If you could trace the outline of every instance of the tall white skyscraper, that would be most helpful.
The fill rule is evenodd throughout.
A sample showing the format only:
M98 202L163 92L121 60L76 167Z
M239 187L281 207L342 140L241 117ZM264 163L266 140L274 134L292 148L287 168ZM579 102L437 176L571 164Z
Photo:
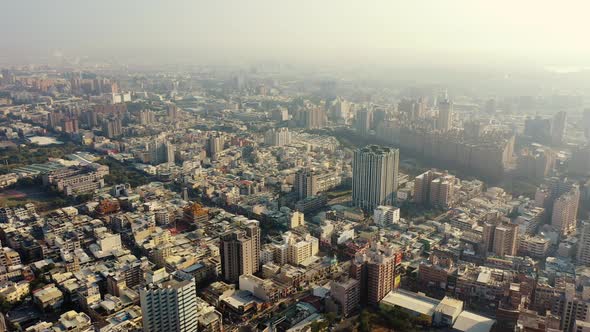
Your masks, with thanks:
M353 204L367 211L373 211L378 205L391 205L394 200L394 195L397 190L398 186L399 149L397 149L375 145L370 145L355 151L353 161L352 196Z
M143 331L148 332L170 331L183 332L196 332L198 328L197 313L198 315L196 285L194 279L188 280L178 280L173 278L161 284L150 284L144 289L140 291L140 300L142 312L143 327Z

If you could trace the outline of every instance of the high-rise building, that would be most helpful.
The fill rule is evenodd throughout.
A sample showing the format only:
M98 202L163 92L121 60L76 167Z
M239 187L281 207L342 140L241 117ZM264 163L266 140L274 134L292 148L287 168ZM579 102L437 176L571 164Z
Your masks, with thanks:
M309 129L314 129L323 128L326 123L326 114L322 109L318 108L312 108L310 109L305 109L300 111L299 116L299 124L303 127Z
M401 100L398 104L398 111L402 114L408 119L413 121L419 119L424 118L426 111L426 105L422 98L418 99L419 100L405 99Z
M291 144L291 134L288 128L280 128L276 129L272 128L265 132L264 141L265 145L270 146L283 146Z
M351 109L351 104L348 102L339 98L338 99L334 104L334 116L339 123L347 123L350 117Z
M364 136L369 134L370 131L373 126L373 111L365 108L357 112L356 119L356 129L358 133Z
M246 274L253 274L259 271L260 257L260 230L257 221L249 221L243 225L242 230L235 230L222 235L220 245L220 251L222 271L222 275L225 280L229 282L237 282L240 276Z
M139 113L139 121L141 125L147 125L151 124L155 122L155 115L153 111L149 110L141 110Z
M255 220L249 220L243 224L242 227L245 230L246 234L250 239L252 243L252 273L256 273L259 271L260 265L261 238L261 235L259 226L259 222Z
M103 93L102 86L103 80L96 78L93 81L93 86L94 90L93 92L97 95L99 95Z
M171 165L173 165L175 161L175 147L172 143L168 142L167 141L164 145L165 161L167 163Z
M149 154L149 162L154 165L158 165L164 163L171 165L173 165L175 161L175 146L168 141L160 139L156 139L148 144Z
M234 231L225 234L221 237L220 248L220 253L223 279L229 282L238 282L240 275L253 273L253 257L252 253L253 249L251 238L247 237L244 231Z
M212 135L208 138L207 145L207 156L213 160L217 160L221 151L223 151L224 144L224 140L222 136L218 134L216 135Z
M551 140L553 144L562 144L565 137L566 126L567 122L567 112L562 111L555 114L551 122Z
M464 135L467 139L479 139L483 134L485 130L486 126L480 121L476 119L474 120L466 121L463 123Z
M499 256L512 256L516 255L518 247L518 225L514 224L503 224L496 226L494 231L493 246L492 248L494 253Z
M495 233L496 223L493 221L488 221L483 224L482 237L483 244L482 245L482 255L486 255L489 252L493 251L494 237Z
M428 204L430 197L430 184L435 177L435 173L432 169L417 176L414 181L414 193L413 202L421 204Z
M535 205L539 207L543 207L551 217L551 225L559 232L560 236L568 235L575 231L576 227L576 221L580 196L580 190L578 184L565 178L552 177L548 179L546 184L538 188L535 194Z
M169 121L173 122L177 120L178 118L178 108L175 104L169 103L167 109L167 116Z
M449 99L445 98L438 101L438 112L439 110L437 121L437 129L444 132L449 130L452 128L453 108L453 103Z
M81 118L82 122L86 127L90 129L98 126L99 122L97 112L91 109L86 111L82 113L82 117Z
M47 118L48 116L48 125L53 129L54 129L60 125L63 117L63 113L55 111L51 111L53 112L48 113Z
M79 129L78 119L76 118L66 118L62 120L62 131L65 133L78 133Z
M271 119L274 121L282 122L284 121L288 121L289 119L289 114L287 109L282 108L278 108L274 110L273 110L271 115Z
M352 198L353 204L368 211L373 211L378 205L392 205L394 201L394 195L397 190L398 184L399 150L392 148L374 145L370 145L355 151L353 159Z
M375 129L377 124L382 123L387 120L389 120L389 115L387 111L382 108L378 108L373 111L371 125L371 129Z
M123 134L122 126L122 122L121 118L117 117L116 117L109 119L105 119L103 120L102 129L103 135L104 135L109 138L112 138L120 136Z
M549 175L553 169L555 164L555 154L550 148L538 148L534 149L525 149L518 157L518 171L519 175L530 178L543 178Z
M576 291L576 285L573 283L565 283L564 292L557 298L555 298L551 309L551 313L561 318L560 330L568 332L580 331L573 329L577 322L590 322L590 302L587 296L583 293L581 294Z
M575 148L572 152L571 158L568 163L568 169L569 173L577 175L590 175L590 145L585 145L587 146L582 146Z
M577 259L577 263L581 265L590 266L590 222L585 222L582 226L582 230L580 239L578 243Z
M542 143L549 144L551 139L551 134L552 124L550 119L545 119L538 116L534 118L528 118L525 120L524 133L527 136Z
M580 193L579 189L577 185L573 185L571 190L561 195L554 201L551 219L551 225L558 231L561 236L566 236L576 231L576 224Z
M454 203L455 197L455 184L457 180L453 175L443 174L443 175L434 179L430 184L430 196L429 200L431 205L447 208L452 207Z
M359 281L361 290L361 302L371 305L376 305L392 290L399 286L399 280L400 276L396 268L401 264L401 254L397 249L390 245L383 245L379 243L375 243L366 253L356 255L351 264L350 276Z
M452 207L455 202L455 188L458 181L453 175L448 174L448 172L441 172L434 170L429 170L417 176L414 182L414 202L421 204L427 204L447 208Z
M297 171L295 175L294 189L297 193L300 200L313 196L317 195L318 191L317 177L313 171L307 168L304 168Z
M379 140L389 144L399 144L400 126L398 121L390 120L386 120L382 122L375 124L375 134Z
M150 284L145 288L140 291L140 300L142 312L143 327L143 331L148 332L173 331L180 332L196 332L198 323L197 318L198 313L196 287L194 279L188 280L178 280L174 278L158 285Z
M348 317L360 304L360 294L361 290L359 281L353 278L341 281L332 281L330 289L332 298L338 303L341 309L341 315L344 317Z
M70 80L70 84L71 90L74 95L80 95L81 93L81 79L78 77L72 77Z
M552 177L547 180L546 188L548 191L549 199L548 203L553 203L553 201L562 195L572 191L573 188L577 186L575 182L565 178Z

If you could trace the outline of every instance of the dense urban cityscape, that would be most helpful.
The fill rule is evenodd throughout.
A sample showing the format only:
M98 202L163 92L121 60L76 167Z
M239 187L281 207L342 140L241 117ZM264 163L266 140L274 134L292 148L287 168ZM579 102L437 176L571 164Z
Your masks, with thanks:
M375 70L262 61L245 64L142 64L106 58L55 52L36 61L5 61L0 55L0 331L51 332L196 331L318 332L323 331L590 332L590 77L587 70L577 71L443 70Z

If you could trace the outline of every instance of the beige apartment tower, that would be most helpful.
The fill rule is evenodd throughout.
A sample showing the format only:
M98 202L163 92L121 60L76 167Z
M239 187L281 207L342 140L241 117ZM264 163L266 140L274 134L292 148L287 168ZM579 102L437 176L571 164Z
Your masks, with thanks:
M551 223L557 230L561 236L566 236L576 231L576 221L580 196L580 192L576 184L574 185L570 191L560 196L554 201L552 214Z
M493 245L493 251L496 255L501 256L512 256L516 255L518 247L518 225L512 224L501 224L496 227L494 232Z

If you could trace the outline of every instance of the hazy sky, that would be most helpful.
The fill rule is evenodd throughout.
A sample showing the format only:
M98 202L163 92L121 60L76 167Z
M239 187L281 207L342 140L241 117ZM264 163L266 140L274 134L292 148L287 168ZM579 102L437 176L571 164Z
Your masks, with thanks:
M373 61L386 63L390 58L430 62L443 61L468 62L481 58L492 62L496 59L512 59L549 65L590 65L590 1L500 0L357 0L167 0L53 0L3 0L0 13L0 53L16 56L58 50L68 54L132 55L136 57L156 54L169 59L193 56L208 59L241 57L255 59L300 59L304 61Z

